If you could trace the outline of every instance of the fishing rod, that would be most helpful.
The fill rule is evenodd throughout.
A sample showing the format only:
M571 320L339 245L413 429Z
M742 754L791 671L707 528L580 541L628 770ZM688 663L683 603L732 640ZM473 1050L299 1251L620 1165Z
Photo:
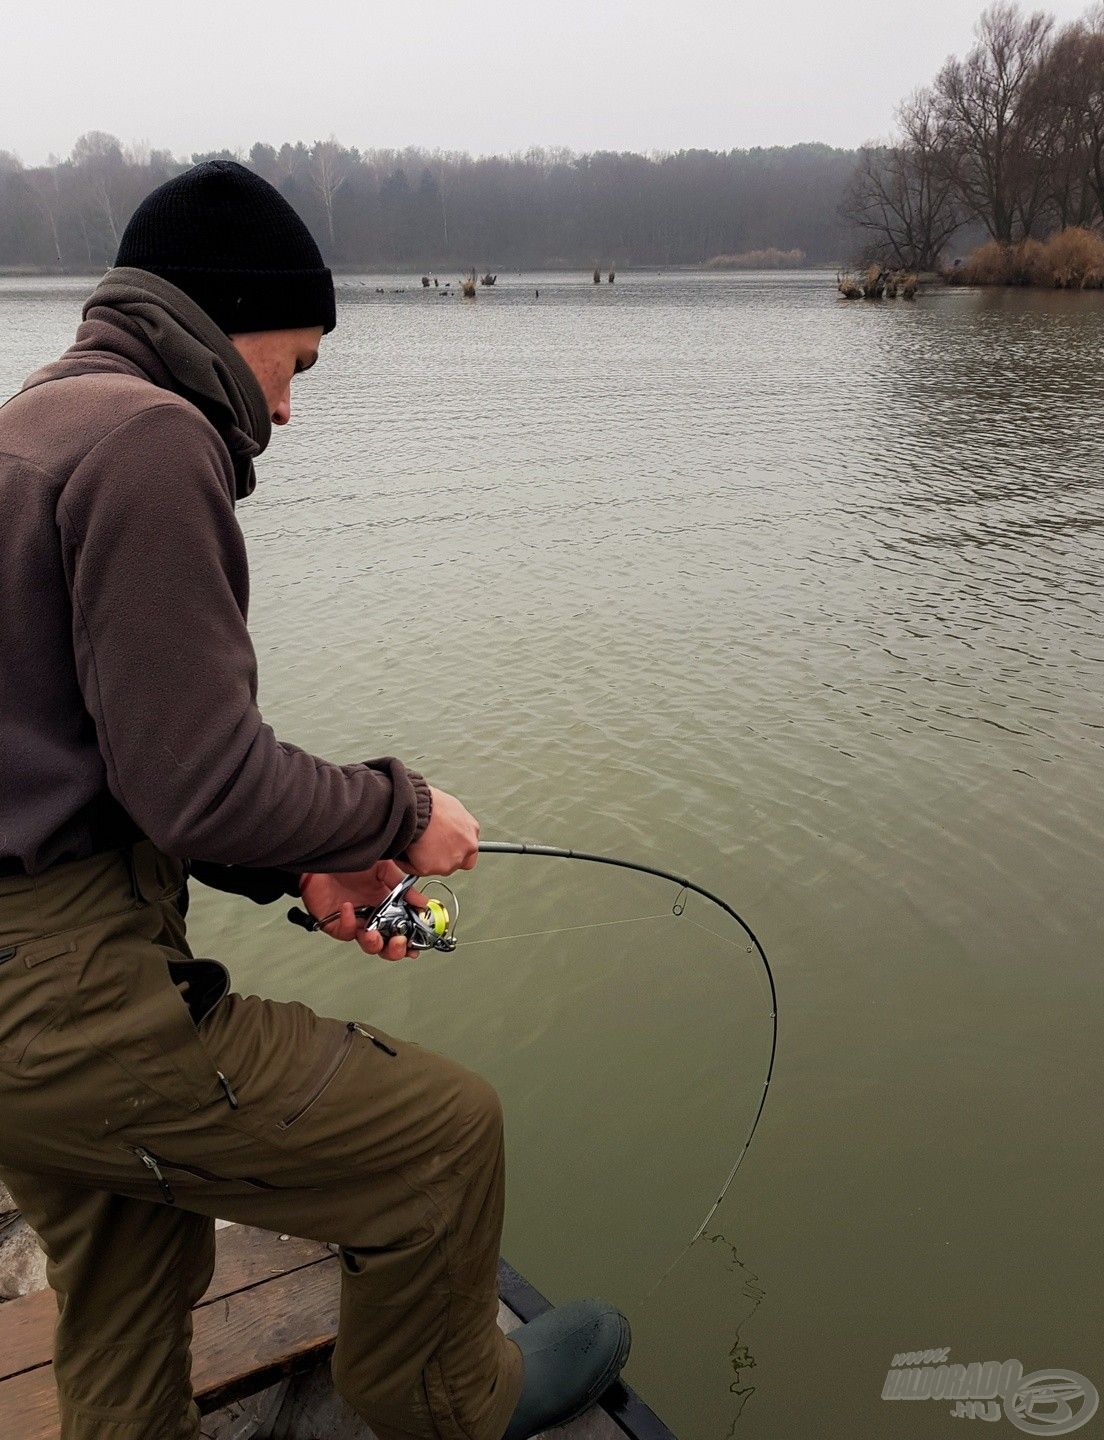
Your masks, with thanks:
M634 871L664 879L680 887L671 913L679 917L685 909L684 892L694 893L716 905L742 928L757 952L766 976L770 993L771 1045L762 1091L748 1135L711 1208L689 1242L691 1246L701 1238L724 1199L750 1146L764 1109L775 1062L778 1035L776 986L772 969L759 939L739 913L718 895L688 879L668 870L634 861L566 848L482 840L478 845L481 853L537 856L586 862Z
M776 1058L778 1033L776 984L768 958L757 936L739 913L717 894L674 872L648 864L573 849L512 842L479 841L479 853L575 860L629 870L666 880L680 887L671 914L681 917L685 908L685 894L695 893L718 907L742 928L760 958L770 991L771 1046L762 1091L748 1135L710 1210L690 1240L687 1250L700 1239L723 1201L752 1142L764 1109ZM427 882L445 890L453 898L452 910L434 898L418 909L405 898L417 879L407 875L379 905L356 907L355 914L381 933L385 941L393 935L403 935L414 947L453 951L456 947L455 929L459 908L454 893L439 881ZM288 919L308 930L317 930L340 917L340 911L317 919L299 908L288 911Z

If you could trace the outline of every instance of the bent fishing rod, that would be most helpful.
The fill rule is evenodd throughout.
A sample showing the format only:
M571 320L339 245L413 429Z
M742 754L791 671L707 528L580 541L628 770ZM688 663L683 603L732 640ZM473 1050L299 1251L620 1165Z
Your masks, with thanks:
M726 1195L754 1138L765 1104L774 1069L778 1040L777 993L773 972L761 942L741 915L721 897L687 878L657 866L573 849L512 842L480 841L479 853L573 860L629 870L666 880L680 887L671 911L675 917L684 914L686 894L696 894L718 907L741 927L759 956L770 991L771 1044L763 1086L751 1127L714 1203L689 1242L687 1249L701 1238ZM405 898L419 877L406 876L379 905L356 907L355 915L380 932L384 940L400 934L414 947L453 951L458 943L454 932L460 909L452 890L439 881L431 880L424 884L442 889L453 899L451 909L438 899L429 899L419 908ZM292 908L287 919L309 931L319 930L340 917L340 911L317 919L300 908Z

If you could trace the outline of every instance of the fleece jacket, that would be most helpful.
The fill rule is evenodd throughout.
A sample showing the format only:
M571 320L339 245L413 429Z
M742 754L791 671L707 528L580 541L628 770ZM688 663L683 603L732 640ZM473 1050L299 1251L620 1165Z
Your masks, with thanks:
M250 575L235 503L252 488L252 463L261 446L240 424L261 392L243 359L190 299L161 279L196 334L210 336L251 406L220 407L188 389L159 352L158 329L124 307L92 302L70 351L35 375L0 412L0 563L5 599L0 611L0 873L34 873L147 837L164 853L190 862L284 872L357 870L402 853L428 824L432 799L425 780L393 757L337 765L278 739L257 707L257 662L246 624ZM221 888L252 889L229 879Z

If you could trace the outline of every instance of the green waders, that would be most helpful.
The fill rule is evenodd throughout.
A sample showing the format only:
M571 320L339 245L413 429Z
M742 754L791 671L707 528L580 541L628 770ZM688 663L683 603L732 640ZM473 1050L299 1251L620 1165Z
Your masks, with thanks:
M189 1381L190 1311L212 1275L215 1216L340 1245L343 1269L339 1335L333 1361L335 1385L382 1439L500 1440L522 1386L520 1352L497 1328L496 1264L502 1223L504 1178L501 1109L491 1086L453 1062L352 1020L321 1019L305 1006L230 994L223 966L191 957L185 938L182 866L144 843L57 867L36 878L0 878L0 1172L45 1247L60 1313L54 1354L64 1440L196 1440L200 1430Z

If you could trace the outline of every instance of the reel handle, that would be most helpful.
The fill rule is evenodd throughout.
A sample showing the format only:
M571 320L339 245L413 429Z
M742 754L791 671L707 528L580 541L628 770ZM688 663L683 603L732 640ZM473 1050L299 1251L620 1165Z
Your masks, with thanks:
M419 877L415 875L407 875L398 883L378 906L357 906L354 911L357 918L371 921L375 916L383 913L391 907L400 903L407 904L405 899L407 892L417 884ZM311 932L321 930L324 925L339 917L339 912L334 912L330 915L316 918L301 907L291 907L287 912L287 921Z
M339 911L318 919L300 907L292 907L285 913L288 921L310 932L321 930L324 925L339 918ZM368 918L376 913L376 907L364 906L355 908L354 913L360 919Z
M287 912L287 921L309 931L313 931L316 927L315 918L304 909L297 907L292 907Z

